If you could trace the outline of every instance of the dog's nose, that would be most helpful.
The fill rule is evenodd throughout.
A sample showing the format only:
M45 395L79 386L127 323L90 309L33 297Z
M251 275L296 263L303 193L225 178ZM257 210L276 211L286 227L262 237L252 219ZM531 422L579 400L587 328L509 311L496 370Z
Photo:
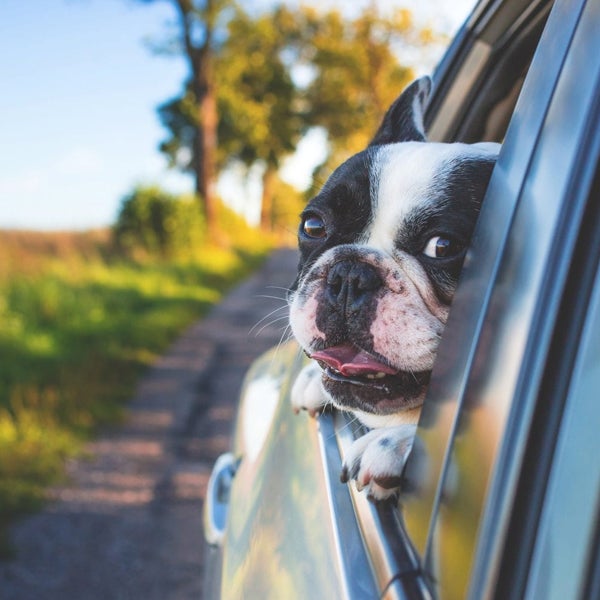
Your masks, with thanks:
M361 309L372 296L373 292L379 289L382 285L382 281L375 268L370 264L348 260L344 260L334 264L329 271L327 277L327 296L330 303L345 314L355 312Z

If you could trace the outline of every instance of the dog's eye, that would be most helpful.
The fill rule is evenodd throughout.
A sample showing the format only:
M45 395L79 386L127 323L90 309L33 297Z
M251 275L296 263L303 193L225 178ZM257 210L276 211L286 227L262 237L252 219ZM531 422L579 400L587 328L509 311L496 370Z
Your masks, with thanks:
M309 215L304 218L301 227L302 232L307 236L311 238L316 239L324 238L327 234L324 222L321 218L315 215Z
M456 255L463 249L462 245L452 239L441 236L435 236L429 240L423 252L427 256L433 258L448 258Z

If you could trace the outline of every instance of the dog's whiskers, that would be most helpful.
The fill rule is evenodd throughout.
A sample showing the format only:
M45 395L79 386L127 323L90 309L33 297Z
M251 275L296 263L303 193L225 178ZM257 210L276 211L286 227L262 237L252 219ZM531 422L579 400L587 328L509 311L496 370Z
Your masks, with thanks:
M286 306L281 306L276 308L263 317L252 326L248 333L251 334L254 330L268 319L277 313L287 308L287 304ZM287 317L287 315L284 317L279 317L273 321L273 323ZM269 325L271 323L266 323L265 327ZM261 331L265 328L263 327L260 331Z
M412 370L411 369L410 374L413 378L415 381L415 382L419 383L418 377L417 377L416 373Z
M257 298L271 299L283 302L287 305L287 301L285 298L281 298L273 295L262 294L258 294L258 295L253 296Z
M287 315L285 315L274 319L272 319L264 324L254 335L257 337L266 329L276 324L277 323L288 319ZM286 328L287 330L287 325Z
M269 285L268 285L264 287L267 287L265 288L270 289L281 290L287 293L291 291L291 288L283 286Z
M280 337L276 347L276 353L280 348L280 347L292 339L293 335L291 331L291 327L288 323L283 329Z
M330 435L328 439L330 439L353 426L355 423L360 422L358 417L352 413L348 413L353 416L340 428ZM332 401L329 398L325 406L326 408L329 404L333 405Z
M277 358L279 351L284 344L293 339L293 334L291 331L291 327L288 323L283 329L282 333L275 348L270 362L271 368Z

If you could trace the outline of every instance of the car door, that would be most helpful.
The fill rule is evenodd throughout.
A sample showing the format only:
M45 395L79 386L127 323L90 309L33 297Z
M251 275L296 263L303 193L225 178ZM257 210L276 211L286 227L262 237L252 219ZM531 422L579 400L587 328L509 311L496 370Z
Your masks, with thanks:
M521 91L485 201L437 359L432 386L421 417L418 450L409 461L406 473L418 492L403 499L403 518L429 590L439 598L584 598L598 581L598 513L600 478L597 456L597 436L593 441L585 422L598 422L598 403L590 401L600 359L591 340L597 331L598 215L598 179L600 60L596 48L600 33L600 3L557 1L552 10ZM577 434L584 435L591 454L585 455Z

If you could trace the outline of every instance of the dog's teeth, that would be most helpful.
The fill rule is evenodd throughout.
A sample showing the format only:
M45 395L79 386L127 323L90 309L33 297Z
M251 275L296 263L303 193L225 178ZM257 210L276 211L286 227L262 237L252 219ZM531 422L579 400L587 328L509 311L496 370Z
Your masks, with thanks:
M366 375L368 379L380 379L386 376L387 375L383 372L379 372L375 373L370 373Z

